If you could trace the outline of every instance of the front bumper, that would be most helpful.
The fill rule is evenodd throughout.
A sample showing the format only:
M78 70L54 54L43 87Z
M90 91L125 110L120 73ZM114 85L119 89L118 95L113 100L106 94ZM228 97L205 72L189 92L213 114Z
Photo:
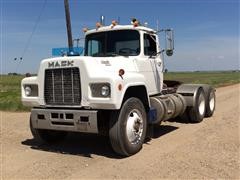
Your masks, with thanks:
M98 111L94 110L69 110L63 109L65 110L57 109L47 109L33 108L31 112L31 120L33 128L40 129L58 130L61 131L81 132L92 133L98 133L97 116Z

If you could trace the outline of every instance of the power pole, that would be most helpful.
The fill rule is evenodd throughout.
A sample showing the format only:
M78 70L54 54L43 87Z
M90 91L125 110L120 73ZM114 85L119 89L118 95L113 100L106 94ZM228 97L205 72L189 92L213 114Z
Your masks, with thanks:
M72 36L71 25L71 21L69 8L69 4L68 0L64 0L65 11L66 21L67 33L68 41L68 45L70 53L72 50L73 52L73 41Z

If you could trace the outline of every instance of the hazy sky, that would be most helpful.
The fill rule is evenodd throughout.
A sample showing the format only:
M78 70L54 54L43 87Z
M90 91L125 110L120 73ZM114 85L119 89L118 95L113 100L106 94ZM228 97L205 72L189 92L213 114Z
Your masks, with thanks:
M106 24L110 24L111 20L120 17L120 24L130 24L131 17L136 17L142 22L148 21L149 27L156 28L157 19L161 28L173 28L175 32L175 51L173 57L165 57L165 67L171 71L219 70L240 69L239 60L240 43L239 30L239 13L240 5L239 0L137 0L69 0L71 12L73 33L73 38L83 37L82 28L85 27L94 28L96 23L99 19L100 15L106 15ZM0 54L0 73L16 72L23 73L30 72L35 74L38 70L41 59L51 57L51 49L54 47L67 47L67 41L63 0L47 0L44 9L43 6L45 0L0 0L1 17L0 20L1 25L0 32L1 45ZM24 54L22 62L18 68L18 63L19 59ZM39 23L35 27L38 16L42 13ZM31 34L36 27L30 42L29 41ZM14 62L14 57L18 59ZM26 50L27 44L30 44Z

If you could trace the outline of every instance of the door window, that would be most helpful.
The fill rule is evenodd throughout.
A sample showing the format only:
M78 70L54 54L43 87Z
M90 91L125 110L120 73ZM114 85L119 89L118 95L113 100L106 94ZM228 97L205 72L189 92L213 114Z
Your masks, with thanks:
M147 34L144 34L144 54L148 56L155 55L157 53L156 44L156 36Z

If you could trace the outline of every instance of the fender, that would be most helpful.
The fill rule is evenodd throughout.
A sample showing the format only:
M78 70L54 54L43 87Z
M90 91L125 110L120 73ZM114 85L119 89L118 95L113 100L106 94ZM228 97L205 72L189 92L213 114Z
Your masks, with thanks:
M128 84L124 86L123 92L121 96L120 103L121 101L121 105L123 104L126 93L130 88L136 88L143 87L145 90L146 91L147 103L148 109L150 106L150 100L148 95L149 93L146 87L146 84L142 82L136 82L134 83L128 83ZM145 97L140 97L143 98ZM136 94L137 96L137 93Z
M195 103L196 95L199 88L202 88L203 85L201 84L183 84L178 87L176 92L179 94L181 94L185 99L188 107L189 105L190 107L194 105Z

